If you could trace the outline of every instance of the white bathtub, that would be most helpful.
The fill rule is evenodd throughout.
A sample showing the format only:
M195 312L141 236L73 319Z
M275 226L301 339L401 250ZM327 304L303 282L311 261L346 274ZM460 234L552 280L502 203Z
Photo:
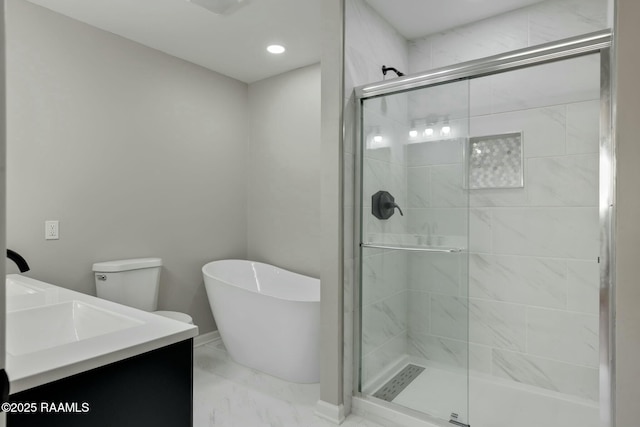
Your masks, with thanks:
M209 263L202 268L206 291L221 337L231 357L238 363L289 381L299 383L313 383L319 380L320 281L315 279L262 263L242 260L222 260Z

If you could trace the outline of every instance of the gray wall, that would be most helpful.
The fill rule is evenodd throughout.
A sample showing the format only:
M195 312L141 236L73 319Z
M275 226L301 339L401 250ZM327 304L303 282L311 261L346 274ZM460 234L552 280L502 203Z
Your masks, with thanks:
M5 207L6 199L4 192L6 181L6 89L6 85L0 85L0 250L5 253L6 231L6 211ZM5 81L6 68L5 55L6 57L5 38L5 2L0 0L0 81ZM3 338L6 336L5 329L5 312L6 302L5 281L0 281L0 327ZM5 348L6 338L0 341L0 368L5 369L6 355ZM5 265L0 262L0 277L5 276ZM4 422L7 416L3 413L0 417L0 426L4 426Z
M202 283L200 267L209 260L246 256L246 197L247 85L20 0L10 0L7 5L7 94L8 110L7 167L7 246L25 255L33 270L27 275L89 294L96 292L90 266L97 261L136 257L161 256L164 261L159 302L160 308L189 312L204 333L216 329ZM44 220L60 220L60 240L44 241Z
M319 411L326 403L334 412L327 415L335 420L340 419L343 400L343 291L343 211L342 192L343 178L342 163L343 151L342 130L343 92L343 28L344 0L322 1L323 39L322 43L321 110L321 160L322 164L321 191L321 295L322 304L321 309L321 386Z
M320 65L313 65L260 81L249 86L249 117L248 220L248 259L264 262L314 277L320 276L320 172L320 102Z
M616 164L617 169L615 255L615 284L616 288L615 305L616 313L615 396L616 400L615 415L617 427L636 426L640 417L640 407L637 402L640 391L640 366L638 362L640 353L640 312L638 308L640 301L640 259L640 199L638 189L640 181L640 122L638 118L640 111L640 55L636 44L640 37L640 29L637 24L640 17L640 3L636 0L617 0L616 52L615 71L617 89L615 93L617 97L616 143L617 147Z

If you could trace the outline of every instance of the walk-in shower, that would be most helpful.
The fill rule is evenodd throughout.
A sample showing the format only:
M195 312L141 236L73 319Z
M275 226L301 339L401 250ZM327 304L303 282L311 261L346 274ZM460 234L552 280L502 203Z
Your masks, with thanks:
M610 33L602 32L563 41L358 88L356 107L360 122L356 160L356 248L355 385L356 397L363 402L412 414L429 422L478 427L559 427L563 426L602 427L609 417L609 243L611 238L612 156L610 133L609 70Z

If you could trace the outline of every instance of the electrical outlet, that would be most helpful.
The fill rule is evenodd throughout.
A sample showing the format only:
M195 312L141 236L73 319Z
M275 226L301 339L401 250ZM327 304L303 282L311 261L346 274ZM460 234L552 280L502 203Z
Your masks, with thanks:
M50 221L45 221L45 239L48 240L55 240L59 239L59 221L55 220L48 220Z

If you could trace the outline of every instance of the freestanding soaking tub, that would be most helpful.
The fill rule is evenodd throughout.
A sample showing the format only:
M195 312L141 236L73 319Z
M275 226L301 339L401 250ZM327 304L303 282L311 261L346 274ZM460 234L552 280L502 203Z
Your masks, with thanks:
M241 364L289 381L299 383L313 383L319 380L320 280L298 274L263 263L241 260L221 260L208 263L202 268L206 292L222 339L232 359Z

